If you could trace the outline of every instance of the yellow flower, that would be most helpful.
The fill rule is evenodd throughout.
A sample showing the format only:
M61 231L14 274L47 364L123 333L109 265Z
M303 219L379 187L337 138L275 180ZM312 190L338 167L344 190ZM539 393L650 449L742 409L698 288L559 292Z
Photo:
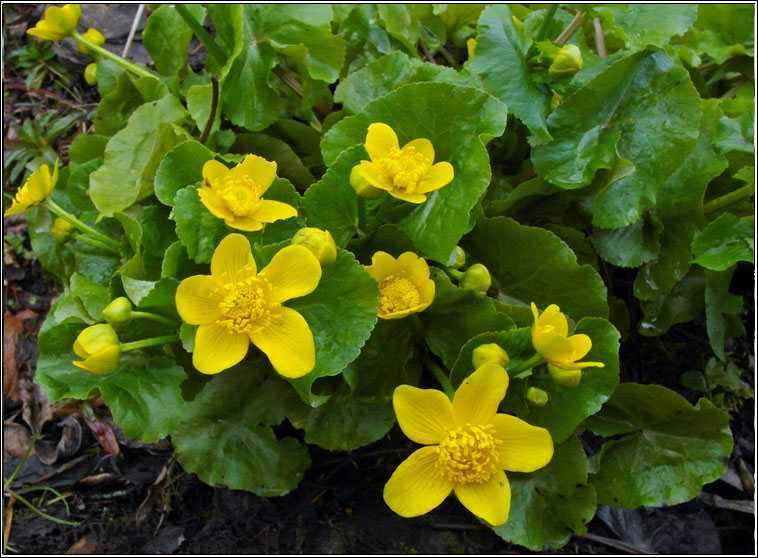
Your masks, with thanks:
M587 354L592 346L591 338L584 334L579 334L568 337L568 324L566 316L562 313L557 305L553 304L549 305L544 312L540 315L536 306L532 301L531 307L534 317L534 321L531 331L533 347L551 365L566 370L579 370L586 367L604 367L604 363L594 362L576 362Z
M373 254L371 266L366 266L366 270L379 283L380 291L380 303L378 317L385 319L396 319L405 317L410 314L423 311L431 304L435 293L435 284L431 279L428 265L424 259L411 252L405 252L396 259L387 253L380 251Z
M452 403L441 391L402 385L394 390L393 405L401 429L409 439L426 446L417 450L396 469L384 488L384 500L392 510L404 517L413 517L427 513L439 505L452 491L469 511L493 525L501 525L508 520L511 496L509 483L504 471L530 472L545 466L553 457L553 444L549 432L543 428L532 426L518 418L497 412L499 404L505 395L509 380L506 371L499 365L489 363L478 369L464 381L455 393Z
M387 191L396 198L418 204L426 200L426 194L443 187L454 179L454 171L452 165L446 161L433 164L435 155L434 149L429 139L417 138L400 149L397 136L390 126L383 123L373 123L368 128L365 147L371 161L360 161L360 176L373 187Z
M287 300L303 296L315 290L321 277L321 266L315 256L304 246L288 246L280 250L266 267L258 273L248 240L242 235L234 233L224 238L215 250L211 263L211 275L197 275L184 279L178 287L175 298L178 312L186 323L199 326L196 334L193 358L195 368L205 374L216 374L237 364L244 358L251 342L266 354L276 371L283 376L294 378L310 373L315 364L315 348L313 335L303 316L296 311L281 304Z
M83 38L96 45L102 47L105 43L105 37L101 32L94 28L89 28L86 32L82 34ZM91 49L82 43L77 42L77 48L80 53L88 55L92 54Z
M31 174L27 181L17 192L14 200L10 208L5 211L4 216L14 215L23 213L43 203L50 195L58 179L58 161L56 161L52 176L50 175L48 165L43 165Z
M288 204L271 200L265 200L261 197L271 185L276 175L277 164L255 155L247 155L243 161L230 170L223 164L215 160L207 161L202 169L203 183L198 193L201 201L213 215L224 220L228 226L245 231L256 231L263 228L263 224L297 216L297 210Z
M67 4L62 7L52 6L47 8L44 14L43 19L38 22L35 27L26 31L29 34L45 40L58 41L70 36L75 30L81 15L81 9L79 4Z
M99 324L85 328L76 339L73 346L74 353L85 361L73 361L74 365L97 375L108 375L113 373L118 367L120 361L121 347L117 333L109 324Z

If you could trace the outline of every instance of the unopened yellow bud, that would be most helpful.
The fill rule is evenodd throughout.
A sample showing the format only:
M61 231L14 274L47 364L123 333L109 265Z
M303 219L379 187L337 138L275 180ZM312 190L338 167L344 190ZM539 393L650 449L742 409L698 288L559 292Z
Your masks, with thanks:
M581 52L577 46L572 44L566 44L558 52L548 70L550 75L555 77L564 78L570 77L580 70L583 64Z
M359 196L369 199L377 199L384 191L371 185L361 174L361 165L357 164L351 171L350 178L350 184Z
M118 297L109 303L103 311L103 316L109 325L117 330L122 328L131 320L132 308L131 302L125 297Z
M526 398L528 402L535 406L539 407L543 407L548 401L549 397L547 393L543 390L539 388L533 387L529 387L526 392Z
M470 60L474 58L475 54L475 50L477 45L477 41L473 38L469 38L466 43L468 55L468 59Z
M475 291L485 295L491 284L491 278L489 272L485 266L481 264L474 264L465 271L459 283L460 287L465 289Z
M464 264L465 266L466 258L465 252L460 246L456 246L451 255L448 261L448 266L456 269L460 269Z
M84 33L82 35L83 38L97 46L102 47L105 43L105 38L101 32L94 28L90 28ZM83 43L77 41L77 49L83 54L89 55L93 54L91 49Z
M109 324L98 324L84 329L78 336L73 345L73 350L76 355L85 360L81 361L73 361L74 365L97 375L109 375L116 371L120 362L121 348L117 333Z
M63 243L67 240L74 228L70 223L58 216L55 220L51 228L50 232L56 242Z
M97 81L97 67L96 63L90 63L85 69L84 74L84 78L87 84L92 86L96 85Z
M582 369L564 369L548 363L547 368L553 382L565 388L575 388L580 382L582 375Z
M300 244L309 249L316 257L321 265L324 266L334 263L337 257L337 250L336 245L331 234L328 230L307 227L301 229L295 234L291 240L292 245Z
M472 363L475 370L479 368L485 364L492 363L505 367L510 360L507 352L495 343L490 343L488 344L482 344L475 348L472 354Z

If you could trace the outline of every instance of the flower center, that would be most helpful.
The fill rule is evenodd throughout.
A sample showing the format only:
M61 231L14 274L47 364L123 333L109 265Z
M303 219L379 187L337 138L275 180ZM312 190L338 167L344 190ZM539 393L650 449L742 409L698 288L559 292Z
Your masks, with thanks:
M380 285L380 307L385 315L415 307L419 304L420 296L416 285L411 281L406 278L391 275L383 280Z
M389 155L377 161L391 177L396 188L403 190L408 193L414 193L419 187L432 164L423 154L416 152L415 148L406 146L401 150L396 148L391 151Z
M255 333L266 327L270 321L272 313L281 304L271 301L272 287L267 280L257 277L250 277L236 283L226 285L227 293L223 301L218 304L223 317L219 320L220 324L224 325L231 331L241 333Z
M229 210L233 212L235 216L252 216L260 206L261 200L255 182L246 175L235 177L228 175L221 180L218 180L214 183L213 188L224 202Z
M491 425L472 426L468 424L450 431L448 435L438 447L438 460L436 466L440 468L441 474L448 476L450 480L457 483L485 482L500 468L498 464L499 460L498 448L503 442L492 435L495 428Z

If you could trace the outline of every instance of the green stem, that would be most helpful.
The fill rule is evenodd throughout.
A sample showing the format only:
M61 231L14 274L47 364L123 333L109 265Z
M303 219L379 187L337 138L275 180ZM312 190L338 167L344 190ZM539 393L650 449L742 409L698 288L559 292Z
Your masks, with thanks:
M190 12L184 4L174 4L175 9L191 29L200 42L205 46L209 53L213 55L222 66L227 62L227 56L212 37Z
M44 203L50 210L76 228L88 234L95 239L109 246L118 253L120 253L119 245L112 239L106 235L87 225L55 203L51 198L47 198Z
M141 318L148 319L169 325L176 326L177 322L167 317L148 312L140 311L131 311L131 318Z
M429 357L422 357L422 363L435 377L441 386L443 391L452 402L454 394L454 389L449 379L440 366Z
M444 266L443 269L448 276L458 282L463 278L464 272L450 267Z
M99 248L109 251L118 255L120 255L120 252L116 250L111 246L99 241L78 233L73 233L72 237L79 241L90 245Z
M72 34L72 38L79 43L83 44L93 52L118 64L135 74L142 77L147 77L153 79L159 79L159 76L147 70L142 68L131 62L89 41L77 32L75 30Z
M523 372L531 369L547 361L544 360L544 359L538 352L529 359L523 362L519 365L513 361L512 361L505 367L510 377L513 377Z
M171 335L167 336L164 336L152 338L144 339L137 341L121 344L121 351L124 352L136 349L176 342L180 340L178 335Z
M57 523L62 524L75 526L79 526L81 523L61 519L50 515L45 513L38 509L30 502L21 496L19 494L9 490L9 492L15 496L15 498L24 504L32 511L36 514L44 518Z
M737 202L750 197L753 193L754 189L754 185L750 184L746 184L746 185L729 193L716 198L704 204L703 208L704 214L708 215L719 211Z
M552 4L549 9L544 19L541 27L536 38L535 42L539 42L544 40L547 35L548 28L558 8L558 4Z

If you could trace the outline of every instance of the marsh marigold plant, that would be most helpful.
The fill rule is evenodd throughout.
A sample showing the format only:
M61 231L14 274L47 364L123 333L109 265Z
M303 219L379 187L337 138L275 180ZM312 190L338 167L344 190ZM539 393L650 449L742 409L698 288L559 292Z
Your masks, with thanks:
M478 369L461 383L451 402L442 391L403 385L396 388L393 395L393 406L401 429L408 438L424 446L416 451L397 468L384 488L384 499L390 508L403 517L412 517L424 514L436 508L452 491L469 511L493 525L504 524L509 517L511 494L509 482L504 471L531 472L548 464L554 455L552 438L546 429L530 425L519 418L496 412L505 395L509 381L505 368L490 362Z
M207 161L202 169L203 181L198 193L201 201L214 216L224 220L228 226L245 231L256 231L262 229L264 224L297 216L297 209L285 203L261 198L276 178L277 164L255 155L249 155L231 170L217 160Z
M430 278L430 273L428 265L424 259L411 252L405 252L396 259L386 252L379 251L372 256L372 265L366 266L366 270L379 283L380 291L380 302L378 316L383 319L398 319L425 310L433 300L435 292L435 284Z
M373 123L368 128L365 144L365 148L371 160L362 162L351 172L351 184L363 197L376 197L367 193L375 189L386 191L395 198L414 203L423 203L426 199L426 194L450 184L454 177L453 165L445 161L434 164L435 152L430 140L423 138L415 139L400 148L397 135L391 127L383 123Z
M308 374L315 366L315 346L312 332L302 315L282 304L288 300L306 295L316 289L322 274L320 262L307 248L297 245L285 247L278 252L264 269L258 272L247 237L234 233L223 238L214 252L211 263L211 275L197 275L184 279L177 288L175 299L178 313L186 323L199 326L196 334L192 365L203 374L216 374L237 364L244 358L251 342L264 352L277 372L283 376L293 378Z

